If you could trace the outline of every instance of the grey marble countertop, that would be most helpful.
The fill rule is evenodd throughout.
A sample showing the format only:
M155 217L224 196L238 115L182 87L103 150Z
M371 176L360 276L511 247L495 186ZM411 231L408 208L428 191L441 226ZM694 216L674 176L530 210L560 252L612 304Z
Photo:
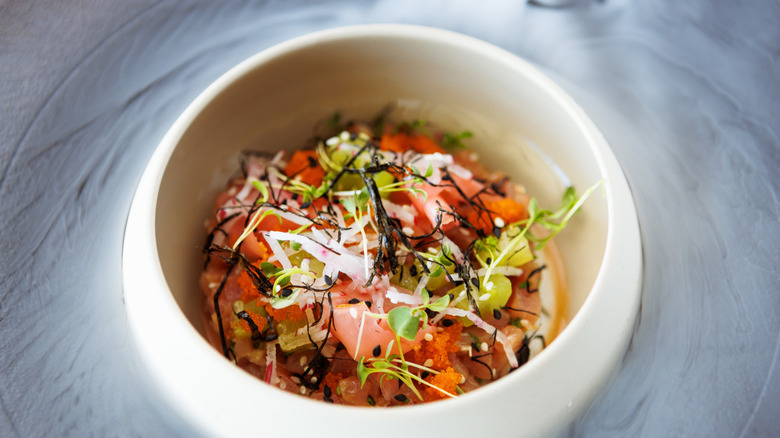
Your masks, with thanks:
M576 99L605 134L626 173L637 204L645 256L642 308L632 342L617 372L584 415L566 431L572 436L780 436L780 266L780 5L777 1L749 2L586 0L529 2L521 1L205 1L18 1L0 0L0 436L191 436L196 433L166 407L146 381L127 329L121 286L121 253L124 225L134 189L153 150L179 113L214 79L241 60L276 43L315 30L350 24L385 22L421 24L458 31L506 48L540 67Z

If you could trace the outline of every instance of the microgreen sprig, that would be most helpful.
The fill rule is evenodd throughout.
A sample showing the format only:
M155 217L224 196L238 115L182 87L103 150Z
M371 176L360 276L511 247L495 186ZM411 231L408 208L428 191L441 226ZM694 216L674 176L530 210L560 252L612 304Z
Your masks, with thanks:
M420 327L427 325L428 320L428 316L425 310L428 309L434 312L439 312L447 308L450 302L450 295L445 295L432 302L430 294L424 287L421 293L423 302L420 306L412 307L400 306L393 309L387 314L388 322L390 327L396 335L408 340L413 341L416 337Z
M598 186L603 184L602 180L587 189L583 195L578 198L575 189L571 186L566 189L563 195L561 207L555 211L540 209L535 198L531 199L528 206L529 218L515 224L523 227L521 231L511 239L498 256L494 257L487 269L484 282L488 281L494 268L498 266L506 259L526 245L527 238L537 243L537 249L541 249L556 235L565 227L570 219ZM529 230L533 224L538 224L551 232L544 237L538 238L532 235Z
M445 133L442 139L441 144L445 149L462 149L467 147L463 142L463 140L473 137L473 133L469 131L464 131L455 134L451 133Z

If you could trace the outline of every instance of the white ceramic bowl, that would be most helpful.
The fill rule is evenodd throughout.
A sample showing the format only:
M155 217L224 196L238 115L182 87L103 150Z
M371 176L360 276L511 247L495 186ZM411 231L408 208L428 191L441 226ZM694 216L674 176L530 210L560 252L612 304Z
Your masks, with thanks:
M550 434L567 425L586 407L618 363L631 335L640 297L641 247L633 200L620 167L602 136L572 99L535 68L510 53L470 37L436 29L399 25L370 25L329 30L297 38L264 51L233 68L202 93L177 120L158 147L139 184L127 224L123 259L125 299L132 333L153 384L177 412L206 435L311 437L316 436L517 436ZM472 143L488 166L506 171L546 205L556 206L565 185L551 159L580 191L603 179L605 196L594 195L557 240L564 255L571 291L571 322L555 342L519 370L497 382L453 400L408 407L377 409L335 406L288 394L257 380L228 361L200 335L202 294L198 286L205 218L211 213L212 201L236 166L237 151L248 148L272 150L297 148L311 135L314 124L340 109L346 118L369 118L386 104L396 104L401 118L423 117L450 131L472 130L476 135Z

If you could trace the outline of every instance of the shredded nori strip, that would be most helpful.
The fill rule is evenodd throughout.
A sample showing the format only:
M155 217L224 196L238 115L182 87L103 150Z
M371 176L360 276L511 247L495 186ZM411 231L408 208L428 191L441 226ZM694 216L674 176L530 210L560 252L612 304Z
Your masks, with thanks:
M490 375L490 381L494 380L494 375L492 367L491 367L481 360L480 359L487 356L491 356L493 354L491 353L487 353L485 354L478 355L470 357L470 360L477 363L481 365L487 369Z
M262 339L262 334L254 321L248 313L244 309L236 314L237 317L241 319L247 323L250 329L251 333L251 340L252 338L254 348L258 348L259 344Z
M526 289L529 294L535 293L538 292L538 288L536 289L530 289L530 279L535 275L539 274L542 270L546 268L546 264L541 266L531 271L528 276L526 282Z

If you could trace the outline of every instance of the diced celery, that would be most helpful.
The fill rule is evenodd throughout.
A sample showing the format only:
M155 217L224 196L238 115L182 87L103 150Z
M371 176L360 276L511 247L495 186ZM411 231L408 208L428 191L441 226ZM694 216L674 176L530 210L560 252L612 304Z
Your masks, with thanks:
M317 277L321 277L324 269L324 264L320 261L305 251L299 251L288 256L288 257L293 266L299 267L304 259L309 259L309 271L316 275Z
M312 345L305 330L300 334L296 335L297 331L305 326L305 322L303 321L295 322L287 320L277 322L276 328L278 335L279 344L283 351L288 353L300 350L304 347L308 347Z
M506 276L498 274L492 274L488 281L488 285L484 284L484 277L479 277L479 289L471 288L471 292L479 309L481 316L492 315L493 310L502 308L508 301L512 292L512 286L511 282ZM465 310L469 309L469 301L466 297L457 302L455 307ZM454 295L456 299L465 291L465 285L460 285L449 292ZM465 318L458 318L465 326L470 326L471 322Z

